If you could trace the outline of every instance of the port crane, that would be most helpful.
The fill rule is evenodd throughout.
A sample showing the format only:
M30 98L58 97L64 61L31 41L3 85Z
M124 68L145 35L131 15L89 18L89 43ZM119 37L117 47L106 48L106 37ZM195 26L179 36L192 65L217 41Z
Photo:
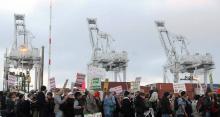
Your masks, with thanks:
M92 48L92 53L91 60L89 64L89 66L93 66L103 68L107 71L115 73L114 74L114 80L118 82L118 78L121 81L126 82L126 72L128 60L127 56L127 52L125 51L120 52L116 51L112 48L112 44L114 40L111 36L111 35L100 30L97 24L97 19L95 18L87 18L89 32L90 36L90 40ZM123 76L123 80L121 80L121 73Z
M43 73L44 53L44 47L40 48L36 48L32 45L31 40L33 36L29 30L28 32L25 22L25 15L23 14L14 14L14 40L12 45L8 50L7 48L4 57L4 77L3 75L4 80L3 84L3 88L6 92L15 87L12 87L8 86L8 76L11 75L16 76L17 80L16 81L16 85L17 89L24 92L28 92L29 90L30 85L31 81L31 76L30 72L33 68L35 71L35 81L34 87L35 89L39 89L43 84Z
M167 30L163 21L155 21L159 34L161 43L165 51L166 57L167 57L167 61L165 65L163 66L164 82L166 83L169 79L167 75L169 71L174 76L173 78L173 82L176 83L178 83L180 79L190 80L192 81L194 77L192 76L196 75L196 71L200 70L203 74L204 82L207 86L207 82L208 73L211 72L212 69L214 69L214 62L210 53L206 53L205 55L202 55L198 53L194 54L191 54L187 47L187 45L185 37L181 35L178 35L174 34ZM187 73L191 75L188 77L180 78L180 74L184 74Z

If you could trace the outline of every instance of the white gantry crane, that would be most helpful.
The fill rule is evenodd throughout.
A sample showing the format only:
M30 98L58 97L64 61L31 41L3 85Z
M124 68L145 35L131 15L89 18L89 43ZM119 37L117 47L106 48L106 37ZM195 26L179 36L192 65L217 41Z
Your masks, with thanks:
M180 79L180 74L186 74L186 73L190 74L190 76L186 76L182 79L188 80L187 79L192 81L195 74L197 70L198 70L202 71L204 79L204 83L207 84L207 81L208 73L211 72L211 69L214 69L214 63L212 59L212 56L208 53L204 54L206 55L200 55L199 53L193 54L195 55L190 54L189 50L187 49L187 45L184 37L180 35L176 35L169 32L166 28L164 22L160 21L156 21L156 26L157 26L160 37L160 40L165 51L166 56L167 58L167 62L164 66L164 82L167 82L169 79L167 75L168 70L174 75L174 79L173 81L174 83L178 83L181 78Z
M44 48L42 45L42 49L32 47L31 40L29 39L33 38L33 35L28 31L27 31L25 23L25 15L21 14L15 14L14 17L15 28L14 37L14 41L11 47L12 48L6 49L4 64L4 78L3 89L5 90L9 90L15 87L9 87L7 82L8 80L8 76L11 75L16 76L16 88L21 91L28 92L29 90L31 79L30 74L30 70L35 69L35 84L34 88L38 90L41 85L43 85L43 73L44 53Z
M121 82L121 72L123 76L123 82L126 82L126 71L128 59L127 56L127 51L117 52L111 47L113 40L110 35L101 31L100 30L97 25L97 20L94 18L87 18L90 36L90 38L92 49L92 54L91 61L89 64L89 66L93 66L103 68L107 71L114 72L114 80L116 81L119 79Z

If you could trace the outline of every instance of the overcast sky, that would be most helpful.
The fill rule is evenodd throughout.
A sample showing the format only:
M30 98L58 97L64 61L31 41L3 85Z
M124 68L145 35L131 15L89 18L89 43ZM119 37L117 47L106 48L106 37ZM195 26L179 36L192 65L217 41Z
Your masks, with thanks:
M219 73L220 59L220 41L219 37L220 31L220 0L53 0L52 34L52 76L55 76L57 81L58 87L62 85L66 78L70 79L71 82L75 80L75 76L77 72L86 73L87 65L90 59L91 52L91 48L86 18L91 17L97 18L99 28L108 33L115 39L114 45L115 49L120 51L124 50L128 52L129 60L127 74L127 78L129 81L138 76L142 77L142 84L154 83L163 81L162 66L166 61L166 57L160 42L157 30L154 23L155 20L161 20L166 21L167 28L172 32L184 35L189 43L188 48L192 54L198 52L202 54L211 53L215 62L216 68L213 72L214 82L219 84L220 71ZM14 13L22 13L26 15L26 22L28 30L32 32L35 37L32 41L35 47L41 47L43 44L46 48L45 59L45 82L47 77L48 45L49 8L49 0L0 0L0 27L0 75L3 76L3 55L5 51L5 48L9 48L13 41L14 25Z

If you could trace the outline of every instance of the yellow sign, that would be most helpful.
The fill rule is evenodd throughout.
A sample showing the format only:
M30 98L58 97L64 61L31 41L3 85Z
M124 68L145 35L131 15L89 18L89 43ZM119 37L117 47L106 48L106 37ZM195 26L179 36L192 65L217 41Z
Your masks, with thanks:
M108 90L109 84L109 80L107 79L105 79L104 86L103 85L104 92L107 92Z

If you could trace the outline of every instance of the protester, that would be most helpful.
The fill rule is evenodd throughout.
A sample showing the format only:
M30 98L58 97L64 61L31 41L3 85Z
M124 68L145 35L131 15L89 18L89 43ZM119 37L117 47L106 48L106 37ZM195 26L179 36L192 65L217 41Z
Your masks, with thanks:
M80 91L77 87L71 92L65 89L64 91L59 89L53 90L54 92L46 92L46 87L42 85L40 92L35 91L31 91L28 95L26 101L24 94L15 93L11 92L4 100L1 92L0 91L1 107L5 105L6 112L5 116L1 113L3 117L83 117L87 114L92 114L93 116L100 111L103 117L219 117L220 103L220 98L212 92L209 88L204 96L195 96L192 101L188 97L185 91L180 92L179 96L171 95L172 92L164 92L162 99L159 99L159 96L156 90L146 94L139 91L130 93L129 91L125 91L123 94L112 92L106 92L102 98L101 94L97 91L93 93L90 91ZM82 93L86 93L83 96Z
M74 105L74 94L70 92L68 95L68 96L67 100L63 103L63 111L62 109L64 117L73 117L74 115L74 107L73 109Z
M182 97L178 98L177 103L178 101L178 110L176 112L176 116L179 117L188 117L186 110L185 111L186 105L186 101L184 101L184 98L186 98L186 92L184 91L181 92L181 96Z
M122 116L125 117L133 117L132 114L133 116L132 109L132 103L130 99L129 98L129 92L127 91L124 92L124 97L122 101L122 108L121 106Z
M205 95L203 105L202 105L204 109L205 113L204 111L203 116L207 117L211 117L211 113L212 101L213 101L212 98L212 94L211 89L208 89Z
M150 96L150 99L149 100L151 104L151 106L153 109L155 113L154 113L156 117L157 117L157 113L159 112L159 103L158 92L157 94L156 90L157 89L153 90Z
M92 114L98 112L98 105L97 107L96 101L93 96L89 91L86 91L85 93L86 97L85 102L85 108L84 113L87 114Z
M121 109L121 103L119 101L119 95L116 95L116 92L112 92L113 96L115 100L115 107L116 107L113 113L113 117L119 117L119 116Z
M5 116L6 112L6 99L7 95L6 97L6 92L0 91L0 114L1 116Z
M185 109L188 116L188 117L192 117L193 110L192 109L192 103L188 96L185 96L187 97L182 99L186 102L186 106Z
M170 99L170 95L169 92L165 92L161 101L161 109L162 117L172 117L173 115L172 116L173 113L171 108L171 104L169 100Z
M201 117L201 116L197 108L197 105L200 98L200 95L195 95L193 100L192 101L192 113L193 117Z
M217 100L217 96L213 94L212 96L212 100L211 113L211 117L219 117L220 116L219 113L219 106Z
M147 107L146 108L145 101L145 94L141 92L140 92L137 96L134 103L135 103L135 107L136 117L145 117L144 113L148 110L150 109Z
M15 106L16 97L16 93L14 92L10 92L8 96L9 97L6 101L6 117L16 117Z
M83 117L83 111L85 107L83 104L82 99L82 94L80 92L76 92L74 96L75 96L74 105L74 117Z
M60 105L62 104L67 100L68 96L68 95L64 97L64 99L61 98L62 92L63 94L62 90L61 90L57 88L56 90L55 88L55 92L54 95L55 93L54 98L55 108L54 106L55 117L62 117L63 115L63 113L60 109Z
M102 112L103 111L102 106L102 102L100 97L100 93L98 91L94 93L94 96L96 104L98 108L98 112Z
M18 98L19 96L19 99L17 101L17 107L16 105L17 109L16 107L17 117L30 117L30 103L27 99L26 101L25 98L24 94L19 94Z
M103 104L104 112L104 116L107 117L113 117L113 114L116 108L116 104L114 96L113 97L112 93L107 92L105 96L104 97Z
M55 105L53 96L52 92L48 92L46 98L45 111L45 115L44 113L45 117L55 117L54 109Z
M45 99L47 98L45 97L46 91L46 86L41 86L41 88L40 92L38 92L36 99L36 103L38 107L38 113L39 117L44 117L44 112L45 114L44 109L45 111L45 106L44 106L46 102Z

